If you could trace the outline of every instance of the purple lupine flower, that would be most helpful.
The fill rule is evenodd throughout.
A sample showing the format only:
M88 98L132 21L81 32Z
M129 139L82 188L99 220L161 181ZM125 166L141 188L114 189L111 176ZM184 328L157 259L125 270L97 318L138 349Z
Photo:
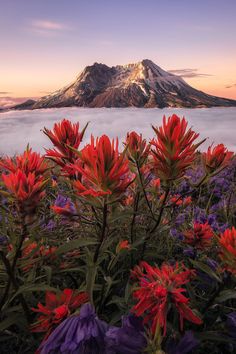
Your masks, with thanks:
M188 247L184 249L183 252L184 256L190 257L191 258L195 258L196 256L196 252L192 247Z
M66 197L60 194L59 193L55 201L54 206L62 208L67 207L67 209L69 205L69 209L71 213L71 214L75 214L76 213L76 209L74 204L69 197Z
M0 235L0 246L5 246L9 244L9 240L8 236L4 235Z
M171 236L181 241L185 238L184 237L182 233L175 228L172 228L170 231Z
M70 354L105 354L105 334L108 329L108 324L98 318L91 304L85 304L81 307L79 315L75 315L68 318L59 325L52 333L47 340L42 343L39 348L39 354L59 354L63 353Z
M175 221L175 225L178 226L182 225L186 220L187 215L187 211L186 213L181 213L177 215L179 216L177 216Z
M44 228L48 230L48 231L52 231L56 226L56 222L54 220L50 220L47 224L44 224Z
M172 339L168 341L166 350L168 354L186 354L193 350L194 349L199 345L199 340L196 339L192 331L186 331L184 335L180 340L178 343L175 339Z
M210 258L207 258L206 262L209 267L214 271L216 271L216 269L217 269L219 265L218 262L217 262L214 260Z
M236 339L236 312L233 312L227 315L227 319L226 323L228 331L231 337L234 337L232 338Z
M146 346L147 345L146 340L144 336L144 330L141 318L139 318L134 315L128 314L130 315L122 317L122 327L120 328L115 327L111 327L106 334L106 354L137 354L141 353Z

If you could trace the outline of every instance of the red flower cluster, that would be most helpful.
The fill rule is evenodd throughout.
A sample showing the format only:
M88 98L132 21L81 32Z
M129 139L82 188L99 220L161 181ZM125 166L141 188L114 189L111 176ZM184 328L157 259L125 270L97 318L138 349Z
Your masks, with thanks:
M67 163L75 163L79 155L72 149L77 150L83 138L87 125L85 127L80 133L79 130L79 123L74 124L67 119L63 119L60 123L55 123L53 130L49 130L46 128L42 131L47 135L55 147L54 149L46 149L46 156L52 160L64 169L67 170ZM71 147L74 149L69 148Z
M2 179L6 187L13 196L17 201L20 211L30 214L36 207L41 198L44 196L45 185L47 182L44 175L48 168L46 163L43 158L38 154L27 148L23 154L18 156L14 159L7 158L2 160L0 163L0 167L4 168L8 172L2 174Z
M220 144L212 148L212 146L208 147L208 148L207 152L202 154L204 164L207 172L211 173L220 168L222 168L226 166L231 158L232 158L234 154L233 152L229 152L226 147L222 144Z
M91 143L85 146L81 153L80 162L73 166L74 170L82 174L82 181L78 180L74 182L74 186L79 195L97 197L111 194L117 196L123 193L132 181L129 172L128 161L118 150L118 139L116 142L112 141L105 135L96 139L96 142L92 136L91 139Z
M44 245L40 245L36 242L35 241L23 246L22 253L22 260L26 260L27 258L27 265L23 264L23 268L22 266L23 271L27 271L31 269L35 263L38 263L38 258L42 259L42 258L46 257L51 259L52 261L55 257L55 252L57 249L57 247L45 247Z
M66 318L75 310L79 308L80 306L88 301L88 297L87 293L83 292L79 293L70 289L64 289L61 293L57 295L52 292L46 292L46 298L45 300L46 304L44 307L40 302L37 309L31 309L35 312L42 313L39 317L37 322L31 326L32 332L46 332L46 336L48 336L54 327L60 323Z
M142 138L142 134L138 135L137 133L133 131L133 132L127 134L127 136L125 144L127 150L127 154L128 156L133 162L138 163L139 167L141 167L146 160L148 156L150 148L150 145L147 145L146 140Z
M172 203L178 206L182 206L185 207L191 204L192 203L192 199L191 196L187 197L182 199L179 195L173 195L170 199L170 203Z
M225 232L220 235L219 242L220 248L221 246L220 253L220 257L222 260L224 264L226 270L236 275L236 228L232 227L232 229L226 229Z
M43 174L47 171L49 167L46 162L44 158L45 157L39 156L41 155L35 152L34 151L33 153L31 148L27 148L22 155L19 155L14 159L8 157L1 160L0 161L0 166L4 169L9 172L16 173L18 169L19 170L21 170L26 176L30 173L34 173L37 177Z
M195 222L193 226L193 229L188 230L183 233L185 238L185 242L190 245L198 249L203 250L211 245L212 239L214 235L213 231L209 224L208 223L202 224Z
M201 143L193 144L194 140L196 140L199 135L190 129L187 130L188 123L184 118L180 119L177 115L173 115L167 119L164 115L163 122L163 126L158 128L153 126L153 128L157 136L158 137L150 142L153 147L151 151L152 155L154 168L161 179L168 180L174 180L182 177L186 169L191 165L195 158L195 152L197 148Z
M136 266L132 273L132 277L136 280L138 289L133 291L133 296L138 302L131 310L138 316L144 316L144 324L151 324L151 330L154 336L158 325L159 326L164 329L164 336L166 333L166 327L168 312L172 304L177 310L180 317L180 326L183 330L183 320L185 319L196 324L201 324L202 320L189 308L189 299L182 294L187 291L183 287L183 285L189 282L195 271L187 269L184 265L180 265L177 263L173 266L166 264L162 264L161 268L154 266L154 267L145 262L141 262L140 266Z

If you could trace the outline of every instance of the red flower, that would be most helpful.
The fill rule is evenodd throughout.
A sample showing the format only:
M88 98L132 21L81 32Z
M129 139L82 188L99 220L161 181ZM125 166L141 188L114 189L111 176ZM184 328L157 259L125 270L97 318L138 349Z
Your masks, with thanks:
M157 179L153 179L151 182L151 187L152 187L156 190L154 191L159 191L161 184L160 178L155 178Z
M234 154L233 152L229 152L226 147L222 144L220 144L212 148L212 146L208 147L208 148L207 152L202 154L204 164L206 169L208 173L210 173L220 168L221 168L225 167L233 156Z
M232 229L227 229L220 235L219 242L221 248L220 251L220 257L225 265L225 269L232 273L236 275L236 228L232 227Z
M183 200L181 199L179 195L175 195L170 198L170 202L178 206L182 205L183 204Z
M43 257L46 257L51 259L51 260L55 259L55 252L57 249L57 247L46 247L43 245L38 245L35 241L23 246L22 253L22 260L28 259L26 265L23 264L22 270L27 272L28 271L32 268L34 264L38 262L39 260L42 261Z
M27 175L30 173L34 173L36 177L38 177L46 172L49 168L44 158L39 154L35 152L32 152L32 149L27 147L27 148L22 155L15 156L17 157L15 158L10 158L8 157L4 159L0 160L0 167L1 167L10 172L15 173L19 170L20 170Z
M137 133L133 131L133 132L127 134L126 142L125 143L127 151L128 156L133 162L137 162L141 167L149 155L150 145L147 145L146 140L142 138L142 134L138 135Z
M15 172L11 172L9 175L2 174L2 179L6 187L16 200L21 210L29 213L33 211L37 205L40 200L42 199L45 194L44 190L47 180L44 180L43 176L36 177L35 173L31 173L31 172L27 175L19 169Z
M189 308L189 299L182 294L187 291L183 287L183 285L189 282L195 271L187 269L184 265L180 265L177 263L173 266L166 264L162 264L161 268L155 266L154 268L145 262L141 262L140 266L136 266L132 274L133 278L137 281L137 285L138 289L133 292L133 296L138 302L131 310L138 316L144 316L144 323L148 324L150 323L153 336L155 333L158 325L164 329L164 336L166 333L166 325L168 313L171 306L175 307L179 313L181 331L183 328L183 319L185 319L196 324L201 324L202 320Z
M63 207L62 207L55 205L51 206L51 209L57 214L70 217L71 215L72 217L75 213L71 208L71 202L67 202L65 206Z
M163 126L158 128L153 126L153 128L158 138L151 140L151 145L154 147L151 152L153 159L153 167L161 178L165 180L172 180L180 178L184 175L185 170L191 165L195 158L195 152L197 148L202 142L197 144L193 144L194 140L196 140L199 135L190 129L186 130L188 124L184 118L180 119L177 115L173 115L166 120L165 115L163 119Z
M39 201L44 195L45 185L47 181L44 176L45 172L48 170L48 166L43 157L41 157L38 153L32 152L32 150L27 147L23 154L15 157L17 158L7 158L0 161L0 167L4 168L7 172L2 174L2 180L6 187L17 201L19 206L21 210L29 213L34 210L37 205Z
M121 250L130 249L130 245L128 240L123 240L119 242L116 248L116 253L118 254Z
M78 157L78 154L70 149L69 146L77 150L83 138L87 125L85 127L80 133L79 130L79 123L74 124L67 119L63 119L60 123L55 123L53 130L49 130L46 128L42 131L47 135L53 144L55 148L46 150L46 156L52 160L63 168L65 168L68 163L74 163Z
M128 160L125 159L124 155L120 154L118 150L118 139L116 142L112 141L105 135L101 136L103 137L97 138L95 143L93 136L91 139L91 143L84 148L81 153L80 163L73 166L74 170L82 174L81 182L78 180L74 182L74 186L78 193L78 194L86 196L87 195L95 197L99 196L110 195L110 194L118 196L125 191L128 186L132 181L129 173Z
M42 314L38 317L38 321L34 324L31 327L32 332L46 332L46 336L48 336L52 330L54 326L59 324L66 318L75 310L79 308L80 306L88 301L88 295L84 292L79 293L70 289L65 289L58 295L52 292L46 292L46 304L44 307L40 302L37 309L31 309L35 312L41 313Z
M212 229L208 223L202 224L195 222L193 226L193 229L188 230L183 233L185 238L185 242L190 245L202 250L203 250L211 245L212 239L214 235L214 234Z

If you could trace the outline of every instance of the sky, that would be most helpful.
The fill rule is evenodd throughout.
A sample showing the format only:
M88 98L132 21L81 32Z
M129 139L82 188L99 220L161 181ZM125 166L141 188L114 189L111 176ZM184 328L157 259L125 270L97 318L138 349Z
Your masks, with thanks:
M98 62L104 63L110 66L137 62L143 59L150 59L165 70L169 70L181 76L193 87L214 95L236 99L236 23L235 19L236 7L236 0L200 0L196 1L184 0L0 0L0 100L7 101L15 97L40 97L59 89L73 81L79 73L86 66Z

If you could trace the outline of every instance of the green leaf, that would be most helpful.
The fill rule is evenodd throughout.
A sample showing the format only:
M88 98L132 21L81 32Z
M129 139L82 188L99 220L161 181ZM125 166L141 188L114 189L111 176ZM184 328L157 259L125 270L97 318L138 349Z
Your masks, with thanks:
M190 261L193 265L195 267L199 269L208 275L212 278L214 278L217 282L222 283L222 281L220 277L207 265L204 263L190 259Z
M236 299L236 290L223 290L215 300L217 302L222 302L226 301L230 299Z
M12 297L9 302L10 302L20 294L28 292L39 291L50 291L57 292L58 290L57 288L51 287L45 284L41 284L37 285L29 285L21 286L18 290Z
M91 245L95 245L97 242L96 240L92 239L80 238L82 239L78 239L70 241L66 243L59 247L55 253L57 255L58 255L69 252L69 251L74 250L78 248L87 246Z
M24 323L23 317L21 313L15 313L11 315L7 317L7 318L0 322L0 332L3 331L8 328L12 325L14 324L21 328Z

